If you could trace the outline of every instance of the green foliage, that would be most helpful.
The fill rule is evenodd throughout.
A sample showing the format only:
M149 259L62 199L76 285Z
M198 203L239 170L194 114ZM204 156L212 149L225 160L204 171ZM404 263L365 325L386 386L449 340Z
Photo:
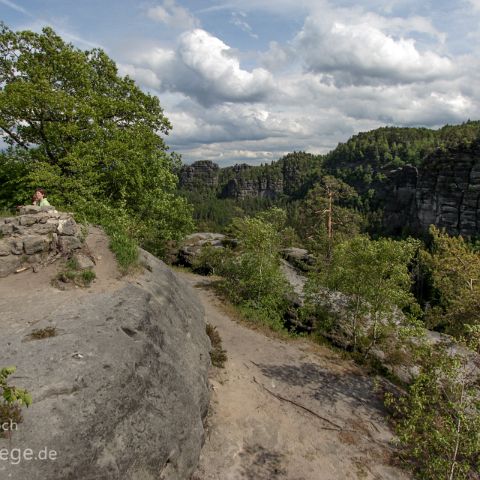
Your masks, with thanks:
M0 369L0 391L4 402L11 405L17 403L21 405L30 406L32 402L31 396L25 389L21 389L17 387L9 385L7 382L9 376L15 373L17 367L11 366Z
M326 254L332 246L360 233L364 224L363 217L357 208L359 197L355 190L344 182L331 176L326 175L310 189L305 199L300 203L295 219L290 218L300 237L306 240L307 245L318 254ZM327 223L329 212L329 194L332 194L332 228L333 236L331 240L328 238Z
M227 262L231 261L231 250L225 250L220 248L216 248L208 243L207 245L203 246L199 254L194 256L191 267L193 271L202 275L212 275L221 274L225 271Z
M461 125L452 126L448 125L438 130L433 130L425 128L410 128L388 127L379 128L368 132L362 132L352 137L345 143L341 143L326 156L325 164L329 170L341 171L347 168L352 170L362 165L367 168L361 172L371 173L381 168L394 168L407 164L420 165L426 155L441 147L453 147L461 145L468 145L477 139L480 133L480 121L469 121ZM366 178L362 180L367 183L374 178Z
M416 351L416 363L420 366L418 375L405 394L397 398L390 394L386 395L386 403L394 412L396 429L402 449L402 457L413 469L420 478L428 480L446 479L451 480L474 479L480 468L480 393L477 382L468 363L468 356L455 354L445 345L430 345L422 344Z
M360 352L366 357L374 346L387 338L395 331L399 309L408 309L414 313L418 308L411 290L412 280L409 267L420 244L416 240L398 241L387 239L372 240L361 234L334 247L332 259L311 276L307 284L308 302L320 308L340 302L344 305L335 315L347 327L350 344L354 352ZM343 300L336 297L332 292L341 292ZM331 315L328 321L332 322Z
M221 272L224 277L224 289L230 299L239 306L246 316L271 326L275 329L281 329L283 325L283 318L288 306L287 297L289 287L281 272L279 250L281 246L282 238L279 224L285 216L278 208L261 214L260 217L250 217L233 219L231 229L239 242L239 253L230 256L223 266Z
M82 271L79 276L84 286L89 286L96 277L95 271L87 269Z
M427 266L438 298L437 304L427 312L426 320L429 326L459 337L465 334L467 325L480 325L480 253L470 244L461 237L452 237L432 226L429 231L432 237L431 253L423 252L423 259Z
M8 377L16 372L16 367L10 366L0 369L0 437L8 434L7 425L17 424L22 421L21 407L25 406L28 407L32 404L32 396L24 389L19 388L8 383Z
M0 209L11 210L18 205L24 204L26 199L33 194L29 188L28 183L25 179L28 171L26 163L22 159L18 152L13 149L10 149L5 152L0 151L0 184L2 187L0 190Z
M93 281L96 277L94 270L88 269L80 270L78 262L75 258L71 258L66 261L64 267L55 277L52 281L52 285L64 290L64 284L68 283L72 283L78 286L84 287L88 287Z
M191 211L184 199L176 195L178 156L169 153L160 134L167 134L171 127L160 106L158 98L142 92L130 78L118 76L115 63L101 50L82 51L66 43L49 28L45 28L40 35L29 31L13 32L3 25L0 30L0 129L3 140L12 148L2 153L0 160L0 178L5 179L8 191L2 192L0 198L1 206L24 203L28 196L21 203L19 196L40 185L47 190L50 202L59 208L81 213L92 221L128 217L137 227L136 241L155 253L161 253L165 241L179 238L192 228ZM105 210L119 211L119 215L105 215Z

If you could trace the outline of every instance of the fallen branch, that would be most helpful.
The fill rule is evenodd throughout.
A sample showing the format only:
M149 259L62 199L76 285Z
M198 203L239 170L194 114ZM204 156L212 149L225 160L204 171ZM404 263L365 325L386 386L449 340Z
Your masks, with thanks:
M340 431L356 432L356 430L347 430L338 425L326 418L320 415L307 407L287 398L284 397L270 390L261 383L257 381L255 377L253 377L253 381L260 386L270 394L276 398L294 405L299 408L307 412L323 421L328 423L336 428L326 427L320 427L325 430Z

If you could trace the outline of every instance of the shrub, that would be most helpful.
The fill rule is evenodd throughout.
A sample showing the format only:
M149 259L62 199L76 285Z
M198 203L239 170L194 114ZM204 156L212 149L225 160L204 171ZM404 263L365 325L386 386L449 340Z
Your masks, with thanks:
M474 479L480 470L480 392L477 379L473 375L466 355L453 354L451 350L444 346L421 345L416 353L417 361L420 366L418 375L405 394L397 398L390 394L386 395L386 404L393 410L396 430L402 450L401 457L415 471L419 478L430 480L446 479L451 480ZM471 337L477 341L475 348L470 341L470 348L478 349L478 338L480 331Z
M278 209L273 209L255 217L237 218L232 223L231 229L239 240L239 251L235 256L228 252L226 259L222 265L223 288L230 300L239 306L247 317L269 325L277 329L282 328L284 316L288 307L287 297L291 290L280 269L280 258L279 251L281 244L281 230L279 226L282 216Z
M227 359L226 351L222 347L222 341L216 327L207 322L206 327L206 332L210 339L212 347L210 354L212 365L219 368L224 368L224 365Z
M0 369L0 426L11 424L20 423L22 420L21 411L21 407L24 406L28 407L32 403L32 399L29 393L25 390L8 384L8 377L16 372L16 367L11 366ZM7 434L8 431L4 431L3 427L0 431L0 435Z
M480 325L480 253L470 244L461 237L452 237L432 226L430 230L433 240L431 253L423 252L423 259L429 268L429 272L438 298L438 303L434 308L427 312L426 320L431 327L441 330L458 337L465 334L467 325Z
M400 309L409 309L411 314L416 313L418 306L411 291L412 280L409 267L419 246L419 242L410 239L406 241L396 241L389 239L372 240L367 236L362 235L336 245L331 259L312 274L307 284L307 309L321 311L325 326L329 331L337 325L343 325L343 336L354 352L362 353L365 359L372 348L391 335L397 327ZM325 306L332 311L332 315L325 316Z

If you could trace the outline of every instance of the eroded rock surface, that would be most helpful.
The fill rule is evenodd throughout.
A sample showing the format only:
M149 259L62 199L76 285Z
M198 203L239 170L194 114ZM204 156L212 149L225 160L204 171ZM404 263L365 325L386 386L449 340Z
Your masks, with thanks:
M33 405L24 411L24 420L10 440L0 439L0 448L30 448L36 454L44 448L57 453L56 461L21 461L17 466L8 461L0 461L0 477L35 480L110 480L187 479L196 467L204 435L203 423L209 400L207 377L210 343L205 333L204 312L195 293L164 264L145 252L140 253L145 272L126 279L111 279L107 248L104 254L97 256L97 279L91 289L60 292L51 287L44 273L23 272L25 289L14 288L9 282L19 281L19 276L0 279L1 338L0 343L0 366L17 365L17 373L10 383L29 389L33 397ZM56 336L31 341L32 330L56 327Z
M406 166L391 172L382 192L378 196L385 199L384 227L388 233L399 234L403 232L424 233L431 224L444 229L451 235L478 236L480 232L480 144L477 142L470 146L462 146L445 151L439 150L425 159L421 167Z

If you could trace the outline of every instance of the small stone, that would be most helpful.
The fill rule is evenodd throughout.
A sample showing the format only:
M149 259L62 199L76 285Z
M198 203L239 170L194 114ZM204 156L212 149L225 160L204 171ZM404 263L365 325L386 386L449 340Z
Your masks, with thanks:
M20 225L25 226L29 226L34 224L38 221L37 220L36 216L32 215L24 215L20 217L19 220Z
M76 237L72 236L61 236L58 240L58 244L60 248L64 253L69 252L75 249L81 248L81 244L80 240Z
M26 227L13 224L13 233L20 235L25 235L26 233Z
M19 208L19 213L20 215L33 214L39 213L41 211L40 207L39 207L35 205L27 205Z
M12 234L13 230L13 225L10 223L6 223L1 225L0 226L0 234L3 235L8 235Z
M45 223L43 224L39 223L31 227L32 228L28 231L31 233L43 235L55 232L56 228L56 225L52 223Z
M24 241L24 245L25 253L29 255L32 254L44 251L48 249L50 243L46 237L39 235L33 235L25 237Z
M94 268L95 265L93 261L87 256L81 253L77 253L74 257L80 270L85 270Z
M71 236L76 234L76 222L71 218L69 218L64 220L64 219L59 220L58 226L57 228L57 232L62 235L67 235Z
M41 262L42 258L40 254L36 254L28 256L27 261L29 264L33 264Z
M3 240L4 241L0 241L0 256L7 256L11 253L10 248L10 244Z
M23 240L19 239L12 239L10 242L10 250L12 254L17 255L21 255L23 252Z

